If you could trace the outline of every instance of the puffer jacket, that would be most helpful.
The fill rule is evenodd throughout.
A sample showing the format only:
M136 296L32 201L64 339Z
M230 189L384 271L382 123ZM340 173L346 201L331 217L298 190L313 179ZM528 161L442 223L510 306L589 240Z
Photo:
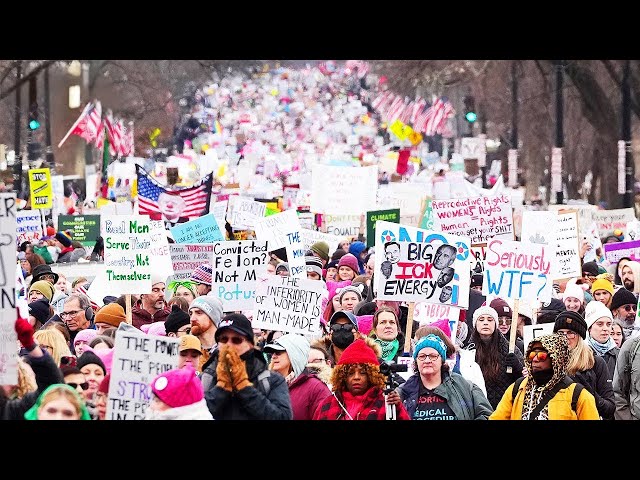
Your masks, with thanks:
M294 420L312 420L315 412L318 407L327 397L331 396L331 392L328 387L316 374L306 368L302 373L289 384L289 390Z
M596 406L600 416L606 420L613 420L615 413L615 397L612 385L612 381L609 377L609 371L604 359L594 354L595 365L590 369L578 372L574 375L569 375L573 381L580 383L595 397Z

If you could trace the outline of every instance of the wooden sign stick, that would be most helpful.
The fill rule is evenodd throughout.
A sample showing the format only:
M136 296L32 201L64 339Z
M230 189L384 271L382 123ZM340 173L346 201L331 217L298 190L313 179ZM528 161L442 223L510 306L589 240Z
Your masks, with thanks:
M509 353L514 353L516 344L517 326L519 318L519 300L517 297L514 301L514 305L512 313L512 319L510 332L509 345ZM506 370L508 373L512 373L512 367L508 366Z
M126 294L126 322L130 325L132 325L132 315L131 298L131 294Z
M413 320L415 307L415 302L410 302L409 305L406 325L405 332L405 337L404 352L409 353L411 349L411 344Z

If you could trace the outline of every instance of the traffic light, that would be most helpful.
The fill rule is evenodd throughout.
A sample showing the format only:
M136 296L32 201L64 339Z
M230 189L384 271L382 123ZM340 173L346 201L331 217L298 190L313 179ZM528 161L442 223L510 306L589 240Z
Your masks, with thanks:
M38 107L37 98L37 81L36 77L31 77L29 81L29 105L28 126L29 130L33 131L38 129L40 126Z
M464 108L464 116L467 122L473 124L477 119L477 112L475 108L475 99L471 96L467 96L463 98Z

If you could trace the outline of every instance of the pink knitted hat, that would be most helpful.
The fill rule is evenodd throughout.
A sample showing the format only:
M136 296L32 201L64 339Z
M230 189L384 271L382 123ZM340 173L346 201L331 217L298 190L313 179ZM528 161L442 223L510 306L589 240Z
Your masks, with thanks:
M165 323L161 321L159 322L154 322L148 325L147 331L145 333L152 335L166 336Z
M97 331L93 329L86 329L79 331L76 335L73 342L74 346L77 345L78 342L83 341L87 343L87 344L90 343L92 339L96 336L97 336Z
M204 398L204 392L201 380L197 377L194 369L189 365L182 368L170 370L159 375L151 381L151 387L154 394L161 400L168 405L173 408L189 405L199 402Z
M446 319L441 319L436 321L429 324L427 325L440 328L450 339L451 337L451 331L449 323L450 322Z
M111 372L111 370L113 361L114 349L112 348L107 349L101 348L93 351L93 353L99 357L102 361L105 366L107 375Z
M358 323L358 329L360 333L364 335L368 335L372 329L373 319L373 315L359 315L356 316Z

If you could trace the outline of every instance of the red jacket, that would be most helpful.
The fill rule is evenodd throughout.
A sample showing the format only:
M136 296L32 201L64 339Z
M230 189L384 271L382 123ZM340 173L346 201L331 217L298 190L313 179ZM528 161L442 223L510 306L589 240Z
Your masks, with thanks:
M305 370L289 385L289 390L294 420L312 420L315 412L317 408L326 398L331 396L331 392L326 384L317 377L315 373L311 373Z
M386 420L386 410L384 394L380 388L376 387L372 387L366 392L363 407L354 420ZM344 400L340 392L336 392L335 396L332 395L323 402L316 411L314 416L314 420L349 420L341 404L344 404ZM396 420L411 420L404 406L401 403L396 406Z
M140 329L142 325L149 324L156 322L165 321L170 312L169 308L165 306L165 308L158 311L153 315L147 311L143 309L141 300L138 300L132 309L132 325L137 328Z

